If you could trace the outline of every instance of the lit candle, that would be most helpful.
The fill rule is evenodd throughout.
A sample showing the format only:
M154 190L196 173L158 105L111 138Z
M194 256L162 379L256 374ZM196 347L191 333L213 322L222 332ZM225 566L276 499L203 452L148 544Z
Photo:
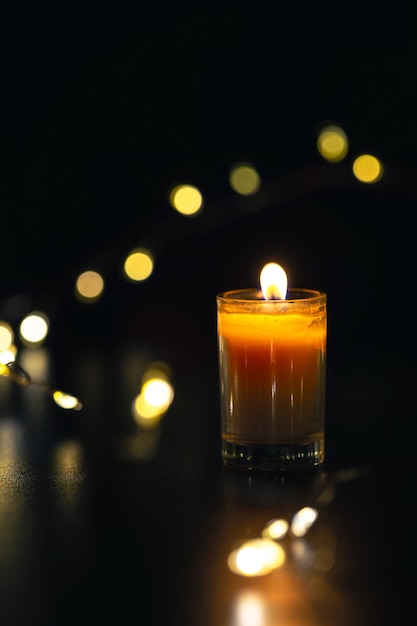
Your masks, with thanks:
M220 385L222 424L222 454L225 465L255 469L277 470L317 466L324 461L324 436L327 300L323 292L307 289L287 289L287 276L282 267L275 263L269 263L263 269L260 276L261 289L244 289L225 292L217 296Z

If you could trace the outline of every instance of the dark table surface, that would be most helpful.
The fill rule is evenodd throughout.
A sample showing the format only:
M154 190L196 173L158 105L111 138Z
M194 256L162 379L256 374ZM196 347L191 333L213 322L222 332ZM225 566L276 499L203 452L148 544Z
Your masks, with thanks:
M415 493L411 409L413 379L408 365L366 358L355 365L353 348L343 360L330 353L328 369L326 463L318 470L280 475L250 474L223 468L220 457L220 430L215 338L187 343L182 353L173 345L175 399L156 430L142 430L133 423L129 405L138 387L139 374L154 355L140 344L105 350L97 345L66 347L66 353L48 346L20 353L25 369L46 373L84 401L80 412L60 410L45 391L34 384L22 388L6 378L0 378L0 586L1 622L4 626L51 626L104 620L115 623L252 626L283 624L360 626L398 624L412 611L415 552L414 507ZM247 578L233 573L228 567L228 555L239 540L259 537L267 521L280 517L290 520L296 511L306 505L315 506L320 514L309 532L301 539L288 537L282 541L287 557L283 566L264 576Z

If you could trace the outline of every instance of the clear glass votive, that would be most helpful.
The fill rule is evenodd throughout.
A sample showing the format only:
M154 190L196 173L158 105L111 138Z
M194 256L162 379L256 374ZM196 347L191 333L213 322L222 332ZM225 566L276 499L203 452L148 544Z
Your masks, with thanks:
M326 374L327 300L326 293L315 290L289 288L285 300L267 300L257 289L244 289L224 292L216 296L220 385L222 456L224 465L241 469L276 471L316 467L324 462L325 450L325 396Z

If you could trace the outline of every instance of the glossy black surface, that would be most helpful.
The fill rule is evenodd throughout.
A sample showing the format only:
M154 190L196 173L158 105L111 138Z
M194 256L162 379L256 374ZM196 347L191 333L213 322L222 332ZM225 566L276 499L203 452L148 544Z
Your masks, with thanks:
M107 619L121 623L131 619L148 624L246 624L241 614L246 592L254 594L251 607L263 624L283 623L360 625L397 623L400 614L411 608L415 536L412 518L415 479L407 399L392 421L391 408L377 398L387 390L383 369L357 373L350 365L342 374L330 376L328 399L327 455L325 465L317 470L279 475L251 474L222 468L220 458L219 419L216 370L212 356L200 345L207 358L204 374L192 363L182 364L181 376L177 378L175 399L155 436L154 447L149 447L149 435L134 428L129 408L144 355L139 346L113 358L100 349L68 353L64 366L56 369L85 403L81 412L62 411L39 387L18 387L9 380L0 378L2 403L0 426L0 589L3 623L12 626L45 626ZM226 564L229 553L238 540L259 536L268 520L278 517L290 518L298 509L306 505L318 507L319 517L302 542L286 540L287 561L283 567L263 577L245 578L232 573ZM136 435L136 455L127 455L127 442ZM389 394L402 382L392 376Z

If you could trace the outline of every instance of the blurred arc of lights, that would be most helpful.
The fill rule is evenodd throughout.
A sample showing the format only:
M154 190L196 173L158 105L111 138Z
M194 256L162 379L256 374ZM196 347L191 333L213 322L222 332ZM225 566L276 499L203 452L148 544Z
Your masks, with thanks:
M91 270L86 270L80 273L77 278L75 284L75 294L78 300L85 303L92 303L97 301L101 297L104 290L104 280L102 275L98 271L89 269Z
M135 248L126 256L123 267L125 277L134 282L140 282L145 280L152 274L154 266L154 261L152 253L148 250L144 248Z
M255 194L260 189L261 181L259 174L254 166L249 163L236 163L231 169L229 175L229 183L232 189L238 194L247 196Z
M355 177L361 182L370 184L379 181L383 175L383 166L380 160L374 156L369 154L362 154L355 159L352 166L352 170Z
M47 337L49 330L49 318L44 312L38 311L33 311L26 315L20 323L19 330L20 337L23 343L28 347L37 347L41 345Z
M172 188L169 194L169 201L172 207L179 213L185 216L194 216L201 212L203 205L203 196L196 186L188 184L181 184Z
M337 125L328 125L321 129L318 135L316 144L318 152L326 160L330 162L340 162L346 157L348 150L349 144L347 136L344 130Z

